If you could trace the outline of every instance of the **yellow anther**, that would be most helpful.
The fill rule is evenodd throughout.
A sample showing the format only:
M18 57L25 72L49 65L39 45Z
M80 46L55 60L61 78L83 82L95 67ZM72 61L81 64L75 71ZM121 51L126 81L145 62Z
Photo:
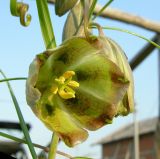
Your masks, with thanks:
M76 98L75 97L75 91L74 93L72 92L67 92L63 89L59 91L58 90L59 95L64 99Z
M67 79L73 76L74 74L75 76L75 72L73 71L66 71L63 75L64 78Z
M55 79L55 81L59 83L60 84L64 84L65 78L63 76L59 76L61 77Z
M55 94L57 94L57 91L61 98L62 97L64 99L76 98L75 97L75 91L72 89L75 88L79 87L79 83L75 81L72 80L72 76L76 74L75 73L74 71L66 71L63 75L58 78L55 79L55 80L57 84L57 86L52 88L52 92Z
M69 81L68 83L68 87L69 86L76 88L79 87L79 83L75 81Z

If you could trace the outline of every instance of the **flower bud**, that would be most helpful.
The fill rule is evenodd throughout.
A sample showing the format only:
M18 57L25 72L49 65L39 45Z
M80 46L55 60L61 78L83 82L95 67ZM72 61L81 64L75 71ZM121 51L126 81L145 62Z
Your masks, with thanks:
M55 3L55 10L56 14L60 16L64 15L67 11L73 8L74 6L78 1L79 0L56 0Z

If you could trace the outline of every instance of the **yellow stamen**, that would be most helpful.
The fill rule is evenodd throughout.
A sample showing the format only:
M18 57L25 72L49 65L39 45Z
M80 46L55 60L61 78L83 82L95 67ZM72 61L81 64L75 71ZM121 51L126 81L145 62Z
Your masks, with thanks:
M54 80L60 84L64 84L65 78L62 76L60 76L57 80L57 78Z
M62 97L64 99L76 98L75 97L75 91L72 89L75 88L79 87L79 83L75 81L72 80L72 76L76 74L75 73L74 71L66 71L63 75L58 78L55 79L55 80L57 84L57 86L52 88L52 92L55 94L57 94L57 91L61 98ZM73 88L70 88L71 87Z
M51 91L55 94L57 94L58 90L58 87L57 86L53 86L51 89Z
M79 87L79 83L75 81L70 81L69 83L68 81L68 86L74 87L75 88Z
M66 71L63 75L64 78L67 79L73 76L74 74L75 76L75 72L73 71Z
M65 89L61 90L58 92L60 96L64 99L76 98L75 97L75 93L70 92L66 92L63 90Z

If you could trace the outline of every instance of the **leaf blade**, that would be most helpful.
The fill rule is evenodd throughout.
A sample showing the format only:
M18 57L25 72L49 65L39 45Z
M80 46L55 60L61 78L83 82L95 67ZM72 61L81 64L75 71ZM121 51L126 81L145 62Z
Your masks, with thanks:
M26 139L26 141L30 151L33 158L33 159L37 159L37 157L36 153L34 149L34 147L31 140L27 127L25 123L25 120L24 119L21 111L17 100L11 87L10 83L7 81L6 81L10 94L12 98L12 100L14 104L16 110L20 123L22 129L25 137ZM6 77L2 70L0 70L0 72L5 79L6 79Z

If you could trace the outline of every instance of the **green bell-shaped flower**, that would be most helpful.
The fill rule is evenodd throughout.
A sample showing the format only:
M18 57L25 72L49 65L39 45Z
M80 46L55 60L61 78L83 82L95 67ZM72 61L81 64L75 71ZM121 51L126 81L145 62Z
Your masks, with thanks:
M91 36L89 41L82 37L73 37L65 41L58 47L54 49L48 50L43 53L36 56L35 60L30 64L29 75L27 82L26 92L28 105L30 106L36 115L50 130L55 132L68 146L73 146L84 141L88 136L87 130L96 130L107 124L110 124L115 116L127 114L133 110L133 82L132 73L126 58L121 48L113 41L103 36Z

